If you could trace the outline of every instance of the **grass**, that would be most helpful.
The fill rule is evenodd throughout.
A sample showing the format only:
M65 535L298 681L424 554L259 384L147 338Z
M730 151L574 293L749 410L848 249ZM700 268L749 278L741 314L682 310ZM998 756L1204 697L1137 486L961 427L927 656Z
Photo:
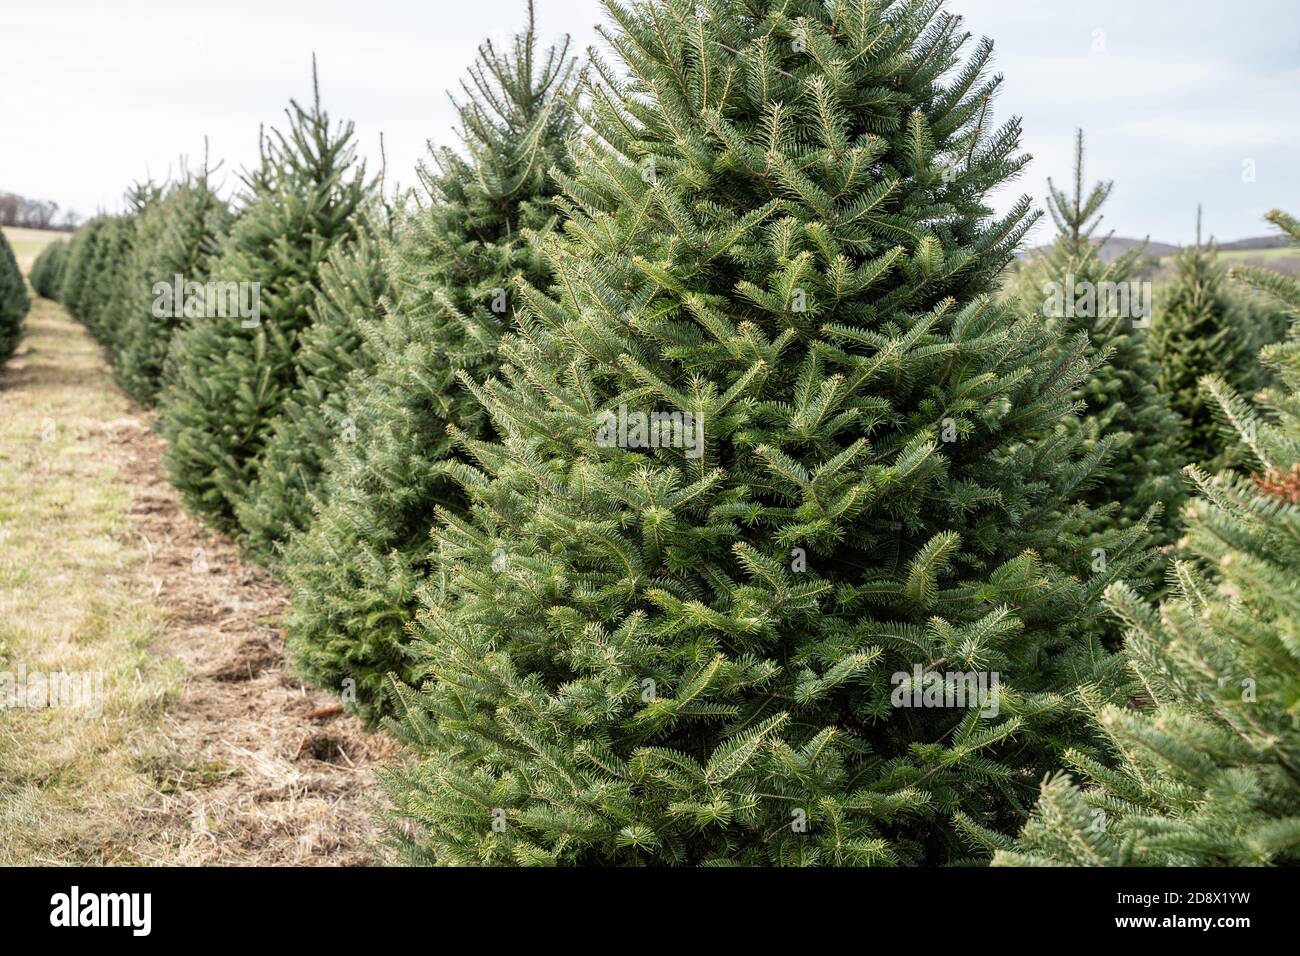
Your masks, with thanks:
M1288 245L1273 248L1249 250L1227 250L1221 251L1221 257L1224 261L1229 263L1261 260L1270 264L1286 263L1294 267L1289 271L1300 271L1300 247Z
M12 248L21 268L26 271L43 248L53 242L71 237L71 233L67 232L16 227L3 227L3 231Z
M136 572L140 547L126 541L128 492L115 463L109 423L128 414L126 400L113 389L97 348L56 303L36 298L23 348L0 376L0 690L6 674L76 672L102 682L102 706L0 707L0 865L138 862L129 851L132 808L141 807L157 784L158 721L181 687L182 667L158 653L161 618Z

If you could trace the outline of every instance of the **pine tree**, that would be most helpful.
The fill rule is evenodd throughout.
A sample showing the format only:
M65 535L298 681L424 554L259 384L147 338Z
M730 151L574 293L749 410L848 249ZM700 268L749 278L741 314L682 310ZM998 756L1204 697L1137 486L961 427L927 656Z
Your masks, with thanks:
M61 288L67 261L68 240L58 240L47 245L36 258L29 275L32 287L38 295L50 299L56 299Z
M1283 385L1263 396L1261 416L1220 378L1206 376L1201 385L1237 430L1260 471L1249 477L1227 471L1214 478L1195 464L1186 470L1200 492L1187 508L1186 550L1192 557L1175 565L1176 595L1154 609L1121 584L1108 591L1108 601L1128 628L1127 658L1139 684L1130 706L1092 706L1097 726L1110 745L1110 761L1069 752L1067 762L1087 784L1081 791L1062 775L1046 781L1036 813L1013 846L1007 843L995 859L999 865L1118 865L1195 866L1293 864L1300 862L1300 725L1295 718L1295 702L1300 699L1300 649L1295 638L1300 615L1300 329L1295 323L1288 341L1265 348L1260 359L1277 373ZM1246 270L1248 278L1284 296L1294 314L1300 314L1300 282L1261 270ZM1269 217L1300 242L1300 222L1274 212Z
M438 149L419 173L428 204L405 221L389 270L391 300L382 321L361 328L375 367L371 375L350 379L342 400L351 440L337 444L320 487L320 510L309 531L293 541L281 568L291 584L292 608L286 622L287 639L303 670L322 686L339 687L352 680L363 713L373 713L389 671L407 672L402 646L418 606L415 589L427 574L434 508L463 506L464 497L443 469L456 454L448 429L449 423L475 438L488 435L487 417L454 377L461 370L480 380L495 368L497 342L503 330L512 326L516 300L507 293L516 274L539 286L550 279L545 262L524 239L525 232L545 233L554 221L552 165L565 166L564 143L576 127L565 101L574 65L564 46L539 51L530 3L527 28L506 51L484 43L465 83L458 107L462 150Z
M550 291L526 284L519 333L503 339L501 376L471 387L503 436L498 443L457 434L473 463L448 467L472 502L468 515L440 508L439 554L415 628L424 688L396 687L400 716L390 724L412 750L384 779L404 827L407 858L445 863L897 864L967 860L969 834L1017 829L1032 781L1076 738L1064 690L1105 676L1109 662L1096 637L1100 588L1123 573L1141 526L1115 538L1110 560L1089 578L1071 574L1090 560L1077 535L1093 516L1069 505L1109 441L1082 458L1058 424L1076 411L1069 394L1097 370L1081 335L1065 346L1040 321L999 306L990 293L1032 220L1027 199L995 219L985 194L1022 170L1017 122L992 129L987 112L1001 79L985 75L991 43L960 59L969 35L937 2L865 3L653 0L605 6L615 26L605 37L631 75L625 83L600 61L563 201L568 222L543 248L556 274ZM968 704L966 678L986 681L985 713Z
M22 333L22 324L30 305L26 285L7 237L0 231L0 363L9 358L16 349Z
M1175 446L1178 459L1202 464L1212 471L1231 462L1222 432L1197 383L1204 375L1219 375L1238 390L1250 390L1255 376L1255 363L1251 357L1247 312L1244 300L1229 289L1226 274L1212 245L1202 246L1200 212L1198 208L1196 245L1181 251L1175 259L1176 275L1152 321L1149 343L1151 354L1159 369L1157 384L1172 410L1182 418L1185 426Z
M57 298L75 318L81 319L90 303L92 273L98 247L109 222L109 217L101 214L92 218L80 227L70 240L63 280Z
M82 286L75 316L101 345L111 345L112 334L110 305L114 280L129 250L131 226L126 216L114 215L107 217L100 231L94 250L94 255L87 264L88 274Z
M123 214L105 217L95 238L93 252L85 261L86 274L80 283L76 302L68 306L73 314L108 351L110 359L116 354L126 312L129 292L128 264L132 258L138 221L158 199L159 189L151 183L145 182L131 187L124 197L125 205Z
M350 375L368 373L373 364L371 350L365 346L361 326L376 319L387 287L380 242L387 241L385 221L372 215L362 221L380 220L362 228L356 241L335 248L320 268L319 289L311 310L311 324L303 334L296 356L297 385L284 403L257 466L258 476L236 511L245 542L253 552L267 562L276 557L276 546L309 525L311 514L310 500L318 485L322 468L336 441L353 441L355 428L343 406L344 388Z
M126 271L126 292L115 358L117 381L130 396L147 407L155 406L161 385L163 368L173 336L184 321L184 288L189 282L201 287L207 280L221 239L230 228L231 214L226 202L216 195L209 182L210 172L206 163L196 175L185 170L161 199L142 212L137 227L137 238ZM174 289L177 276L181 280L182 299L178 302ZM157 286L166 289L161 298ZM196 295L192 300L196 306L200 301Z
M1085 196L1083 172L1084 137L1081 130L1076 134L1073 191L1067 194L1049 180L1048 209L1058 230L1050 250L1033 255L1024 265L1012 288L1023 304L1066 333L1087 332L1094 354L1107 356L1104 366L1075 396L1086 404L1087 415L1078 423L1088 447L1106 436L1114 436L1117 444L1100 480L1084 498L1097 509L1113 499L1123 503L1117 514L1100 513L1104 523L1126 526L1141 520L1152 504L1160 503L1165 517L1155 525L1156 544L1168 544L1174 537L1174 520L1185 494L1178 470L1181 463L1175 452L1185 426L1156 387L1158 370L1147 351L1145 327L1149 316L1149 285L1136 277L1143 248L1130 249L1107 262L1102 255L1110 235L1094 239L1102 220L1100 210L1112 192L1113 182L1097 182Z
M1233 266L1229 271L1230 277L1241 282L1279 305L1285 317L1288 328L1294 330L1297 317L1300 316L1300 280L1271 269L1252 266ZM1279 210L1272 210L1265 218L1296 241L1300 243L1300 222L1294 217Z
M161 405L161 426L168 443L166 459L171 477L189 507L225 530L236 531L234 509L256 476L256 463L286 394L292 389L299 336L310 325L310 307L317 292L318 269L335 246L356 239L356 215L369 201L371 188L355 155L352 123L333 125L321 106L313 63L313 101L308 109L291 100L287 132L275 131L263 144L261 166L245 178L242 208L212 265L209 281L257 294L258 315L221 315L191 320L175 335Z

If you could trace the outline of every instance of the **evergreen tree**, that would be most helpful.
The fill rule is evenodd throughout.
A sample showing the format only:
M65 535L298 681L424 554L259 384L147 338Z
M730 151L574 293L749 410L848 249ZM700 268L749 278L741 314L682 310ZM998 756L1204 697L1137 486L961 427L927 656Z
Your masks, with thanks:
M1279 305L1289 329L1294 330L1296 320L1300 313L1300 280L1271 269L1252 266L1233 266L1229 271L1230 277L1243 283ZM1293 239L1300 243L1300 222L1294 217L1279 210L1272 210L1265 218Z
M90 300L92 268L102 236L109 224L109 217L101 214L94 217L81 226L70 240L63 280L57 298L75 318L80 319L85 313Z
M1212 470L1229 463L1222 432L1197 383L1204 375L1219 375L1240 391L1251 389L1255 376L1255 364L1249 351L1250 337L1245 301L1229 289L1225 271L1220 264L1214 247L1202 245L1199 208L1196 245L1180 252L1175 260L1176 274L1152 323L1149 346L1159 370L1157 384L1173 411L1181 417L1185 426L1175 446L1177 459L1201 463Z
M469 386L494 419L500 443L456 433L474 463L448 465L472 502L468 515L440 508L438 564L426 590L412 650L427 680L420 691L397 684L399 718L390 724L413 752L384 778L404 827L407 858L445 863L898 864L966 860L962 833L1017 829L1031 781L1077 736L1064 690L1104 676L1109 660L1096 638L1100 588L1124 572L1124 548L1146 532L1139 523L1111 543L1111 560L1087 579L1070 573L1089 562L1077 533L1093 516L1068 504L1108 446L1106 438L1084 459L1059 424L1076 411L1069 394L1097 370L1081 335L1065 346L1038 320L1001 307L989 294L1031 221L1026 200L994 219L985 194L1022 170L1017 123L991 129L987 111L1001 80L985 76L991 43L958 57L970 34L936 2L610 0L607 40L631 75L625 83L601 63L565 190L566 227L543 245L556 275L550 292L525 283L519 334L504 337L500 377ZM984 715L956 685L984 679Z
M76 301L68 307L75 316L107 350L111 360L116 353L126 311L129 289L128 264L132 258L138 221L158 199L159 189L147 182L132 187L126 194L124 214L105 217L95 238L93 252L85 261L86 274L80 282Z
M311 324L303 334L296 358L297 386L285 401L257 466L258 476L235 511L247 546L265 561L274 558L277 545L308 526L311 515L310 500L318 485L323 465L336 440L353 441L355 428L343 407L343 391L349 375L367 373L372 365L372 352L365 344L361 333L362 325L377 318L386 288L381 242L387 240L383 219L376 231L369 225L361 229L356 241L335 248L320 268L319 289L311 310Z
M1261 359L1278 373L1283 386L1264 395L1262 418L1220 378L1206 377L1202 385L1237 429L1260 471L1249 478L1226 470L1215 479L1196 465L1186 470L1200 492L1188 508L1186 545L1191 558L1175 565L1175 597L1154 609L1120 584L1107 597L1128 628L1126 654L1139 686L1129 706L1093 706L1098 731L1110 742L1111 760L1104 762L1070 752L1066 761L1088 784L1080 791L1063 775L1047 780L1036 812L1013 847L1006 843L995 861L1002 865L1121 865L1192 866L1300 864L1300 726L1294 716L1300 694L1300 579L1295 572L1300 563L1300 326L1294 326L1289 340L1266 348ZM1300 307L1300 285L1292 279L1252 270L1252 279L1287 296L1292 311ZM1300 223L1274 212L1272 219L1300 241Z
M16 349L22 332L22 324L30 305L26 285L7 237L0 230L0 363L9 358Z
M475 438L488 435L487 416L454 378L460 370L479 380L495 369L497 340L514 322L515 298L507 293L516 274L540 286L550 279L546 264L524 238L526 232L545 233L554 222L552 165L566 166L564 143L576 127L565 101L574 65L564 46L538 51L530 3L528 27L506 52L484 43L464 85L458 109L462 150L438 149L419 172L428 203L405 222L388 271L392 290L383 321L362 327L374 373L350 379L342 400L352 439L337 444L321 484L319 513L308 532L294 540L282 568L292 587L292 608L285 624L288 641L304 671L322 686L339 688L345 680L355 681L361 711L372 714L389 671L408 672L402 649L418 606L415 591L428 572L434 508L461 508L464 498L444 469L456 453L447 429L450 423Z
M1077 424L1088 447L1107 435L1116 439L1115 451L1108 461L1102 478L1084 498L1097 509L1114 499L1122 502L1118 514L1099 512L1102 522L1124 526L1140 521L1152 504L1160 503L1165 517L1156 526L1155 543L1167 544L1174 538L1173 520L1184 497L1175 450L1185 427L1156 386L1158 369L1148 353L1145 340L1150 301L1141 302L1145 285L1136 276L1142 248L1131 249L1107 261L1102 255L1110 236L1094 239L1102 220L1100 211L1113 189L1113 182L1097 182L1085 196L1083 173L1084 133L1076 134L1073 191L1068 194L1049 181L1048 209L1058 230L1050 250L1033 255L1024 265L1012 289L1024 305L1066 333L1087 332L1094 354L1107 357L1104 365L1075 396L1086 404L1087 414Z
M50 299L56 299L62 284L67 260L68 240L58 240L47 245L36 258L29 275L31 285L38 295Z
M182 168L182 174L161 199L142 212L137 227L137 238L126 271L125 299L115 358L117 381L130 396L148 408L156 404L165 360L175 331L184 323L184 284L202 285L207 281L220 241L230 227L231 213L226 203L212 190L207 164L195 175ZM176 301L174 286L178 275L182 282L182 301ZM155 287L160 284L167 290L161 299ZM192 303L197 307L202 300L196 295Z
M174 337L161 406L161 426L168 443L166 459L171 477L188 506L226 530L235 531L234 508L256 476L256 463L286 394L292 390L299 336L310 325L310 306L316 296L319 267L335 246L356 239L356 215L370 199L370 187L355 157L352 123L333 125L321 105L313 64L314 97L309 109L291 101L287 132L275 131L263 144L261 166L245 179L242 209L211 268L210 280L240 291L241 301L256 294L259 309L190 320ZM205 316L214 311L205 301Z
M88 262L88 273L82 286L75 316L101 345L111 345L112 328L110 322L112 314L109 307L113 297L112 289L119 269L129 250L131 226L126 216L113 215L106 217L95 245L94 255Z

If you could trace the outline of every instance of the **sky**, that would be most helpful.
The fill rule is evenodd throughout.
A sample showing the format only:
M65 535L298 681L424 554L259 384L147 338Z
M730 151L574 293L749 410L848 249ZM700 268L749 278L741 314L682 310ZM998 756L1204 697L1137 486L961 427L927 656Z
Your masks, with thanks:
M205 135L232 191L239 171L256 161L258 125L280 122L289 97L309 100L311 53L318 57L323 102L332 115L355 120L360 151L376 166L383 132L389 182L411 183L427 142L452 143L454 114L444 91L456 86L484 36L505 39L524 21L524 0L259 0L224 0L220 4L151 0L0 0L0 190L55 201L84 215L120 209L124 187L147 176L164 179L185 154L195 166L203 155ZM949 0L949 9L965 17L968 30L995 40L995 69L1006 77L996 117L1022 116L1024 148L1035 157L1024 176L994 197L1002 209L1026 192L1041 206L1048 179L1069 181L1074 128L1087 132L1087 180L1114 179L1105 225L1120 235L1186 244L1194 238L1196 205L1204 204L1206 232L1223 241L1270 233L1261 216L1274 206L1300 213L1300 2L1280 0ZM539 32L546 41L571 33L578 54L595 40L594 25L604 20L598 0L537 0ZM1049 241L1050 229L1040 226L1034 242Z

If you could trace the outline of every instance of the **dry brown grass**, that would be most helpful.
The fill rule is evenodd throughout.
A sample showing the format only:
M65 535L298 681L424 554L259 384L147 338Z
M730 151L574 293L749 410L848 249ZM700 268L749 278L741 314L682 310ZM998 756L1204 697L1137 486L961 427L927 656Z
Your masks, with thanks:
M2 228L13 249L21 271L25 273L29 270L35 258L44 247L52 242L70 238L72 234L64 231L46 230L7 226Z
M37 299L23 347L0 376L0 670L90 671L104 673L105 703L98 718L72 708L0 709L0 863L363 864L375 861L371 767L389 752L387 740L364 732L352 717L332 712L329 696L303 687L283 669L282 643L274 622L285 602L281 589L264 571L242 562L233 547L181 511L176 495L162 479L160 442L143 416L113 386L96 347L57 305Z

